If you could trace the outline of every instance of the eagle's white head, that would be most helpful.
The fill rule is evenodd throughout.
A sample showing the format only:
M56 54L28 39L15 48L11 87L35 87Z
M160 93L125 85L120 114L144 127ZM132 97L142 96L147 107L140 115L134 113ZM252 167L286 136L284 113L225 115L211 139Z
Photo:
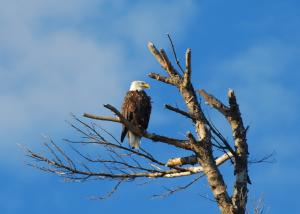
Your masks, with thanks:
M143 81L133 81L131 84L130 89L128 90L133 91L141 91L147 88L150 88L150 85L147 83Z

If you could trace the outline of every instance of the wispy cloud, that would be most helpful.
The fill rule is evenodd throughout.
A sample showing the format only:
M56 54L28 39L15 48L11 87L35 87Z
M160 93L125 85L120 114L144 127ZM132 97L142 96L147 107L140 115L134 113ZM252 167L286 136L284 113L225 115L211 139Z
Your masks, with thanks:
M145 47L147 40L162 37L165 32L170 31L181 33L184 29L184 24L188 19L192 10L193 1L187 1L180 3L172 1L167 4L158 2L129 4L124 1L91 1L87 2L82 0L70 1L40 1L32 0L21 2L12 0L2 2L0 10L0 20L1 24L0 33L0 97L1 101L0 124L1 148L14 146L16 140L26 143L25 133L38 134L42 126L47 129L62 129L54 124L59 120L66 120L70 112L79 113L85 111L99 111L101 103L120 104L123 95L133 77L146 62L142 59L136 60L141 46Z
M296 63L300 52L295 48L283 42L275 41L255 45L246 50L242 51L234 56L226 59L222 64L217 66L215 75L218 76L215 86L222 89L232 87L236 90L241 103L241 107L246 116L248 121L259 121L255 124L259 127L270 125L274 126L274 117L278 121L284 121L284 123L294 123L298 118L298 109L299 101L295 99L297 92L289 85L297 75L290 65Z
M229 88L235 89L244 119L245 125L250 125L249 135L248 136L250 152L250 159L262 157L275 151L274 158L278 161L270 166L261 166L266 168L257 179L265 181L262 177L268 178L272 177L276 177L275 183L280 184L286 181L285 177L280 175L283 169L289 171L296 170L294 165L290 165L291 158L297 156L298 140L297 133L295 133L295 127L299 127L299 108L298 89L293 86L299 77L299 72L295 71L295 68L300 66L299 61L299 48L296 47L282 41L274 41L270 40L263 43L255 44L246 49L224 59L223 62L213 67L215 70L212 74L213 78L210 85L213 91L222 92L220 96L225 100L225 91ZM251 165L257 169L258 165Z
M176 32L177 37L184 34L184 30L188 26L188 22L193 16L196 11L195 4L193 0L179 2L171 1L172 3L166 1L158 3L148 2L138 3L134 5L128 9L128 13L122 19L118 19L116 23L115 28L120 34L133 42L141 46L150 40L157 40L163 36L160 36L164 33L171 33Z
M214 67L213 91L224 91L228 88L234 88L238 97L245 124L250 126L248 139L250 155L249 159L258 159L273 152L276 162L272 164L256 164L250 165L249 170L251 179L255 181L253 192L260 193L267 193L273 190L274 186L278 186L278 192L286 192L288 187L293 189L299 178L300 173L292 173L297 171L297 152L299 149L298 138L298 133L295 132L295 128L299 126L299 99L297 99L299 93L297 88L292 86L299 80L299 72L295 71L295 68L299 67L299 48L282 41L269 40L263 43L255 44L245 50L241 50L232 56L225 58L223 62ZM270 195L265 196L270 200L274 196ZM288 179L291 185L285 185ZM273 178L270 184L270 178Z

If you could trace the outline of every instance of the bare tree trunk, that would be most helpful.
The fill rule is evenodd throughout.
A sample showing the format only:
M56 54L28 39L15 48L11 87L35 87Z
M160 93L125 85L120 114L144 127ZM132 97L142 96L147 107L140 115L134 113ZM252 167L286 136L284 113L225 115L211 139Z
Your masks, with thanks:
M211 100L217 101L219 105L224 108L221 112L227 119L232 128L236 151L235 151L226 143L227 149L233 152L235 164L236 181L233 196L229 197L225 183L221 174L214 160L212 149L211 132L209 124L197 100L197 96L191 81L191 50L187 48L186 57L186 69L182 76L177 72L171 64L163 49L162 48L159 52L152 43L148 44L149 49L164 69L165 69L169 76L165 77L154 73L149 74L150 77L162 82L172 85L178 88L187 106L189 115L191 116L195 125L198 138L197 141L190 132L186 135L190 140L192 148L196 155L199 163L203 168L203 170L207 177L211 189L222 213L245 213L245 211L247 200L247 180L248 176L247 169L247 161L248 153L246 139L246 132L243 126L242 120L233 90L230 90L228 94L230 108L227 107L211 95L205 96L207 98L210 96Z

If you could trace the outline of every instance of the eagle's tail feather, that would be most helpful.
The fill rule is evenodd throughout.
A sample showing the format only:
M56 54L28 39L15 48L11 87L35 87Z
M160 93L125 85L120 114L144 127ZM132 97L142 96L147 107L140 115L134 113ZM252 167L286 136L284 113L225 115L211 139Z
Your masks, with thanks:
M139 149L141 140L141 137L135 135L131 132L129 130L128 134L129 132L129 143L131 147L135 149Z

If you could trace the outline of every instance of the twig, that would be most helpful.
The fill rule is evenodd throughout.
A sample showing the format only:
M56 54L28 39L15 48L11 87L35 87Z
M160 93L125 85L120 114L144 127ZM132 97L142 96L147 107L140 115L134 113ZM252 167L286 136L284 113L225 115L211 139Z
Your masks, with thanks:
M184 71L180 64L180 62L177 57L174 44L173 43L173 42L169 33L167 33L167 36L171 45L172 50L176 63L183 74L184 72Z
M270 158L275 156L275 151L273 151L273 152L267 155L266 155L263 157L259 159L253 159L248 161L249 164L264 163L275 163L276 161L274 157L271 161Z
M183 186L177 186L179 187L168 189L170 188L165 188L167 191L165 193L153 195L152 198L165 198L175 193L177 193L181 191L185 190L191 186L203 177L205 176L205 174L201 174L201 175L197 177L190 182Z
M118 181L116 185L112 188L113 189L104 196L100 197L92 197L89 199L95 200L99 199L100 200L108 199L109 198L116 192L123 181L124 180L119 180L121 181Z

